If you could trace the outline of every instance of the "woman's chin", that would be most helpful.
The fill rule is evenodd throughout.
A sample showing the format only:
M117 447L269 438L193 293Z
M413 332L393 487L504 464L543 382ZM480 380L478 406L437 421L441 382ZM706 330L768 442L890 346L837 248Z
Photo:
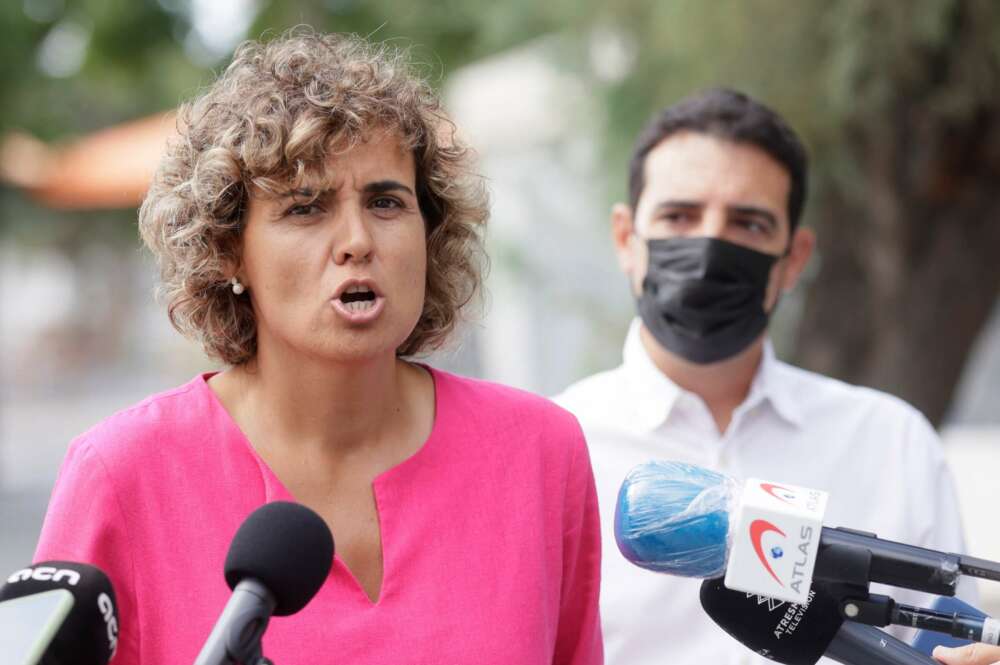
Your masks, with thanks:
M393 359L396 355L396 351L405 341L407 336L377 334L375 331L353 331L342 334L338 334L336 339L316 350L316 355L320 356L326 361L339 364L365 364L377 361L381 359Z

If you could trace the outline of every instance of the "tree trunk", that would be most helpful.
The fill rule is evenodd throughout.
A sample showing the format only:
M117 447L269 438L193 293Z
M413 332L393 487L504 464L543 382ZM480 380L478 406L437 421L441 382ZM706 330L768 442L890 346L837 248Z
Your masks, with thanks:
M811 202L819 240L820 271L809 292L798 335L796 360L807 368L894 393L916 406L936 425L945 417L968 353L1000 296L1000 98L979 90L979 99L955 98L964 91L956 82L969 74L969 66L982 66L994 92L1000 75L995 60L973 57L984 35L968 2L955 2L950 34L934 49L924 47L905 54L904 74L890 76L887 101L878 113L858 114L844 122L842 153L862 175L861 184L837 180Z

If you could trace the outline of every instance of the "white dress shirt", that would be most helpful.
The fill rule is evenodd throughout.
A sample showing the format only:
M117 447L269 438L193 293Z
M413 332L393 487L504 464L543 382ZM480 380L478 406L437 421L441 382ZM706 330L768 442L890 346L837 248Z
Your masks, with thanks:
M901 400L874 390L853 386L777 361L769 343L746 400L735 410L727 430L721 435L705 403L696 395L681 389L657 369L641 344L637 319L627 335L622 366L576 382L554 400L577 415L588 439L601 512L603 549L601 608L607 665L727 665L769 663L720 630L702 611L698 598L700 581L656 573L633 566L617 551L613 530L616 499L623 477L636 465L654 459L680 460L719 470L737 478L754 477L824 490L831 493L824 523L872 532L882 538L953 552L964 552L964 541L953 482L936 432L921 414ZM873 592L887 593L900 602L929 607L934 597L873 584ZM975 586L971 581L961 584L960 595L969 602L976 602Z

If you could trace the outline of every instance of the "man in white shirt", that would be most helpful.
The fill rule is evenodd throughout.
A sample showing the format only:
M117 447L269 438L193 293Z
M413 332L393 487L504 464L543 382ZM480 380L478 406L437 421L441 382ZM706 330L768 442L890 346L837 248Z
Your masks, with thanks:
M775 112L738 92L716 88L686 99L656 115L638 139L629 171L630 202L612 208L612 235L618 259L636 300L638 313L625 341L623 365L573 384L555 400L578 416L589 441L603 523L602 617L608 665L721 665L766 662L718 629L699 607L699 581L655 573L630 565L617 550L613 532L615 504L621 482L632 466L654 459L677 459L720 470L739 479L749 476L821 489L831 493L825 523L873 532L883 538L954 552L965 551L953 483L934 429L915 409L892 396L804 371L779 361L767 340L766 325L782 294L794 288L816 244L813 232L798 225L806 194L807 156L798 137ZM930 596L876 586L872 589L911 604L929 606ZM974 603L976 593L969 582L960 593ZM788 607L775 607L776 622Z

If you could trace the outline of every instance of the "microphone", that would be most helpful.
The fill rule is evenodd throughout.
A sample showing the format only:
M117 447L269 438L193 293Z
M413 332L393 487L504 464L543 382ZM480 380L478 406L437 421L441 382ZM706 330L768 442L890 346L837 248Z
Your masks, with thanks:
M293 614L304 608L322 586L331 569L334 553L333 537L323 519L310 509L300 504L280 501L263 505L248 516L236 533L230 546L224 566L225 580L233 592L197 658L194 665L227 665L233 663L255 665L262 660L260 642L271 615L285 616Z
M17 665L106 665L116 652L119 629L115 596L110 580L100 569L86 564L64 561L44 561L18 571L9 576L0 591L0 635L5 662L12 657Z
M845 585L841 587L840 610L843 616L857 622L880 627L891 625L903 626L920 629L918 636L926 645L933 641L933 646L948 641L961 643L974 641L994 645L1000 644L1000 622L958 599L949 597L938 597L932 610L899 603L887 596L863 592L859 594L856 587ZM927 630L942 634L935 638L926 637ZM919 645L915 639L913 645L916 649ZM923 649L925 653L931 653L932 649Z
M844 620L840 614L838 599L818 584L809 591L809 602L801 605L727 589L721 578L704 580L700 593L701 604L708 616L728 634L759 655L787 665L814 665L823 655L845 665L936 665L936 661L877 628Z
M944 617L943 626L914 626L921 628L912 641L912 647L930 656L937 645L955 648L970 644L974 641L980 641L995 645L1000 644L1000 622L990 617L979 609L957 598L937 597L931 607L931 612Z
M736 535L747 541L746 534L734 534L744 499L740 484L723 474L686 463L657 461L636 466L624 479L618 496L614 528L619 550L632 564L655 571L696 578L716 577L726 572ZM791 569L792 561L784 565L800 576L794 584L804 592L813 580L867 587L871 581L945 596L954 596L960 576L965 575L1000 581L1000 563L883 540L874 534L843 528L821 527L813 572ZM796 529L782 548L780 542L769 549L761 545L767 532L785 533L764 521L765 527L748 535L755 538L756 557L747 557L751 564L758 565L780 584L772 566L787 553L796 554L795 538L801 534ZM748 481L747 487L760 495L762 490L778 501L794 501L796 493L778 484ZM801 535L813 537L811 530L804 529Z
M731 543L730 528L730 511L738 503L739 489L736 481L723 474L697 466L679 462L655 461L634 467L625 478L618 494L614 524L615 538L620 552L632 563L642 568L684 577L704 578L715 577L724 573Z

